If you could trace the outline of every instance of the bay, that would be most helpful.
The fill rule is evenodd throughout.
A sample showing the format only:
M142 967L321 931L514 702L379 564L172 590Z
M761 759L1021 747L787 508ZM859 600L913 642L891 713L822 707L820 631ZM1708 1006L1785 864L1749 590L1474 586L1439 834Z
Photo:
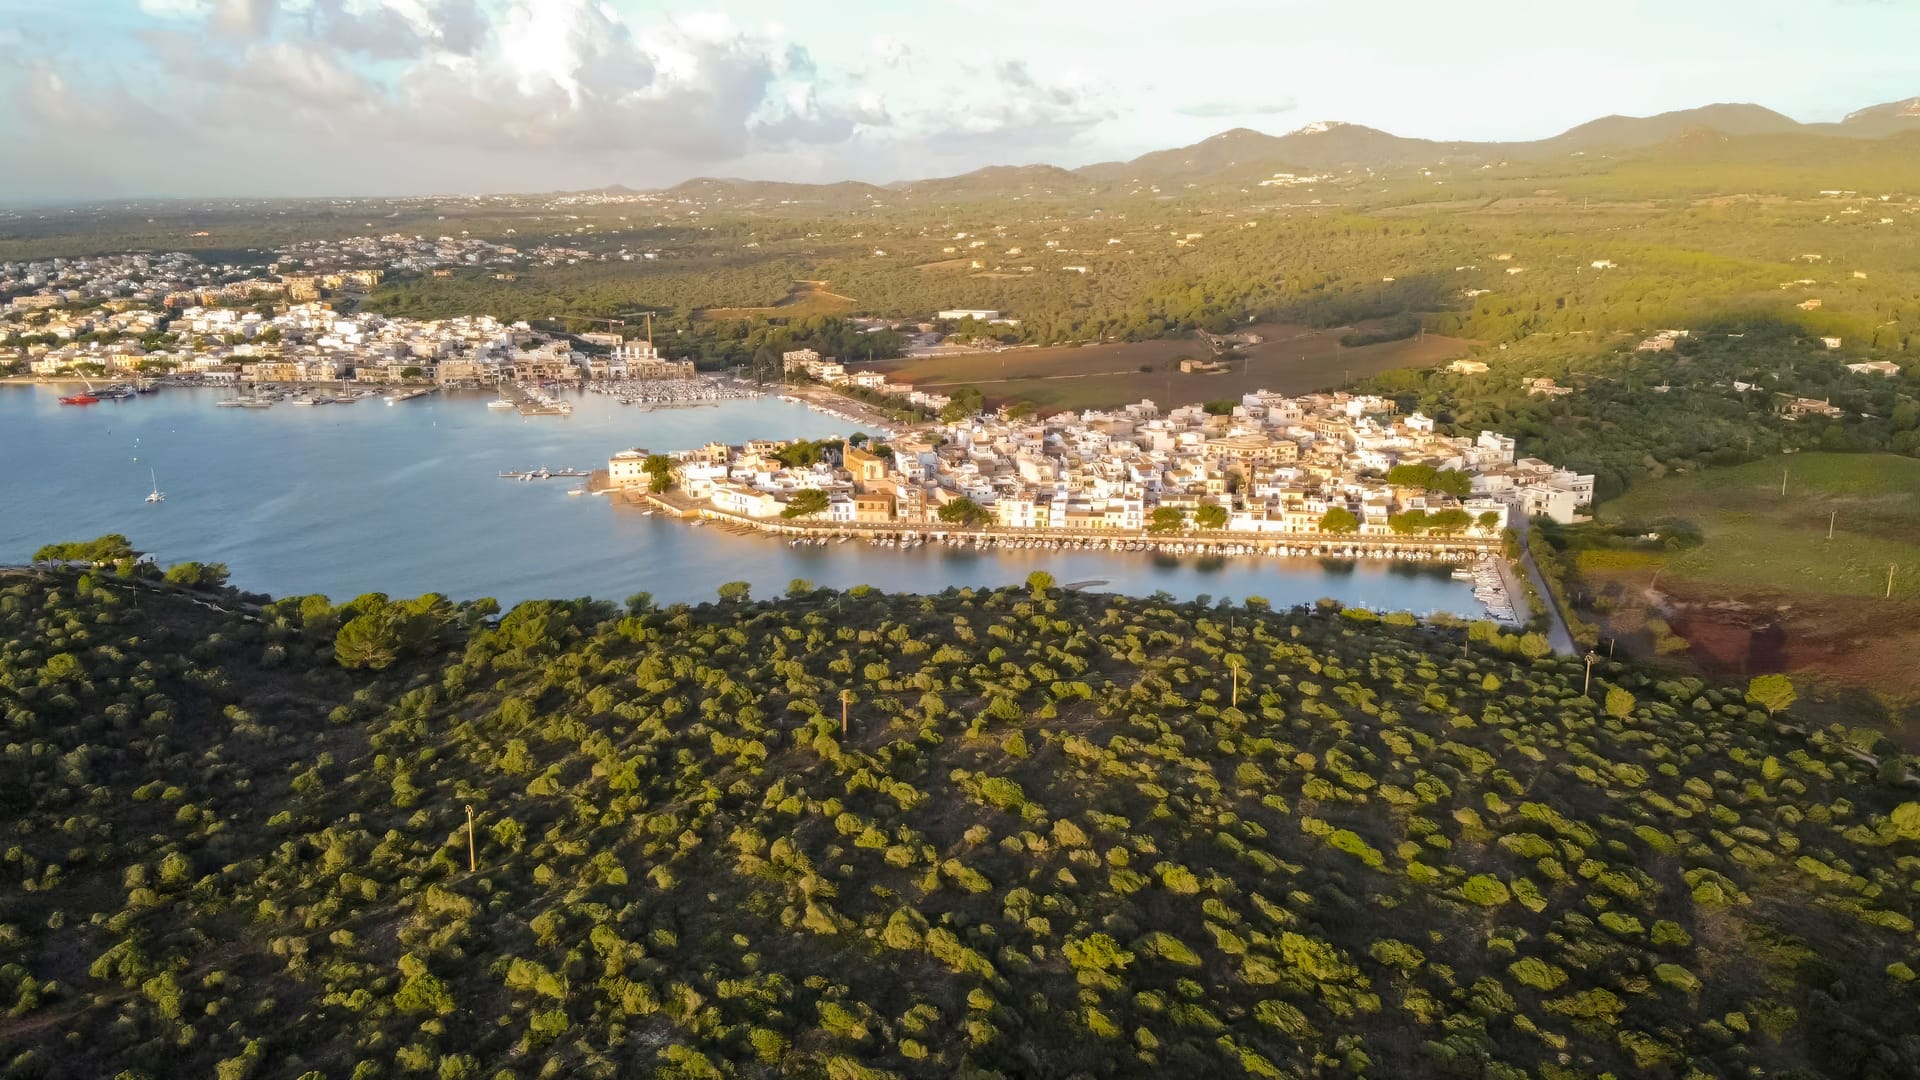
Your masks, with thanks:
M526 417L485 408L486 393L439 393L389 406L378 397L349 405L216 409L217 389L167 387L152 395L82 407L59 405L59 387L0 385L0 562L24 563L41 544L119 532L163 563L191 560L226 563L236 587L280 596L322 593L341 601L372 590L400 597L435 591L460 599L490 596L507 605L531 598L592 596L617 601L643 590L662 602L712 600L722 582L749 581L755 597L777 596L794 577L842 590L860 583L902 593L1014 584L1043 569L1062 583L1095 581L1099 591L1265 599L1279 606L1328 598L1375 609L1480 616L1469 585L1451 580L1445 568L1418 564L1266 558L1174 558L1138 553L874 548L858 541L795 549L774 538L693 527L600 497L568 496L575 480L508 481L499 472L539 467L601 469L612 452L636 446L659 452L754 438L818 438L849 431L847 422L772 397L650 413L600 395L576 394L571 417ZM149 467L157 474L166 502L148 505Z

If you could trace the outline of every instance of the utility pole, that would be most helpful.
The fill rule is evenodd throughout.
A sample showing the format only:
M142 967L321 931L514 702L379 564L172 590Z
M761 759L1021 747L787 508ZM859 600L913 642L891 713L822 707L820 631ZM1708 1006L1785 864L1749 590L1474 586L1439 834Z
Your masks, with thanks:
M477 861L474 831L474 809L469 803L465 808L467 817L467 828L469 847L470 872L477 871Z
M1237 709L1238 683L1240 667L1239 662L1235 661L1229 664L1233 679L1231 705Z
M1783 468L1783 473L1780 493L1783 498L1786 494L1787 490L1788 470Z
M1829 531L1826 538L1830 541L1834 538L1834 530L1837 517L1837 510L1830 512L1830 520Z
M1597 653L1590 650L1585 656L1585 681L1583 685L1583 696L1588 696L1590 692L1591 680L1591 672L1594 665L1600 658Z
M1894 581L1895 572L1897 568L1897 564L1890 564L1886 589L1886 598L1891 598L1891 593Z
M849 724L849 717L848 710L853 698L853 693L849 688L841 692L840 698L842 706L842 726L841 731L843 738L848 734Z

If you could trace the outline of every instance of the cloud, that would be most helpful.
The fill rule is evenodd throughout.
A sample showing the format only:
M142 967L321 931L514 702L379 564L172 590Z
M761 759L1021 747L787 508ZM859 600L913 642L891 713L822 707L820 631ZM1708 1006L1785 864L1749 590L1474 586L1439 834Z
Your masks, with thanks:
M904 40L893 35L882 34L873 37L871 44L873 54L883 66L891 68L899 66L907 61L913 54L911 46Z
M1048 78L1037 77L1025 61L1004 59L992 68L992 78L971 101L961 100L942 128L935 128L932 134L951 139L979 142L989 141L1011 148L1063 143L1112 118L1114 114L1082 80L1070 73Z
M1297 107L1297 102L1291 98L1257 102L1241 102L1220 100L1206 101L1178 107L1174 111L1184 116L1213 119L1280 115L1294 111Z
M0 137L42 146L76 173L92 160L118 193L156 182L155 176L115 170L112 160L167 159L162 191L249 194L551 189L614 182L666 185L697 173L758 169L767 174L843 178L880 169L918 174L961 156L996 161L1067 145L1114 114L1095 85L1073 71L1006 58L967 69L968 80L949 93L905 73L915 52L905 41L884 35L829 68L778 25L745 25L720 12L634 18L606 0L138 0L152 24L136 25L121 43L130 61L106 66L56 49L34 51L35 63L0 73L0 93L17 107L0 114ZM0 188L61 190L50 166L0 177Z
M138 8L146 14L159 19L196 19L205 17L212 9L211 0L139 0Z
M263 37L270 31L279 7L279 0L212 0L210 24L214 29L237 38L252 39Z

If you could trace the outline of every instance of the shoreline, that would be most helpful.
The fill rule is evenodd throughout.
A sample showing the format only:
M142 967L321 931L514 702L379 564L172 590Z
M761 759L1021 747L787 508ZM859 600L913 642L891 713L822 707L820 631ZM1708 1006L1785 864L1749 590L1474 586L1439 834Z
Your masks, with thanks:
M1099 530L1024 529L998 526L964 526L938 522L837 522L755 518L719 510L705 503L637 490L600 488L594 492L624 497L625 502L684 520L710 521L780 536L830 539L919 540L981 547L1034 545L1021 542L1074 543L1079 550L1165 550L1171 553L1198 554L1292 555L1311 557L1364 558L1411 561L1466 561L1501 552L1500 538L1420 538L1372 535L1337 538L1305 533L1254 534L1221 530L1208 534L1190 530L1169 534L1140 530L1103 529ZM595 473L596 481L605 476L604 470Z
M593 492L701 527L710 524L737 534L764 534L783 539L792 547L865 542L868 546L899 549L932 546L987 551L1005 549L1213 558L1270 558L1397 562L1464 568L1474 575L1468 582L1487 619L1512 628L1526 625L1497 567L1505 560L1499 538L1419 538L1376 536L1334 538L1301 534L1162 534L1139 530L1092 530L1018 529L995 526L967 527L943 523L895 522L803 522L786 519L760 519L730 513L670 493L661 496L635 489L599 488Z

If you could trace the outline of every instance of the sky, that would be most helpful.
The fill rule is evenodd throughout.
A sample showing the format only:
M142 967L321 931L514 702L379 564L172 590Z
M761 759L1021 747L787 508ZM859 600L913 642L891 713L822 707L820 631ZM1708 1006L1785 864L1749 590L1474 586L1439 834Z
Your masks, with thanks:
M913 0L727 0L709 7L631 0L0 0L0 204L176 196L299 196L551 191L607 186L662 187L700 174L803 181L916 179L997 164L1050 163L1070 167L1191 143L1233 126L1282 133L1318 120L1344 120L1426 139L1539 139L1605 114L1641 115L1721 101L1755 102L1804 121L1835 120L1854 109L1920 94L1920 0Z

